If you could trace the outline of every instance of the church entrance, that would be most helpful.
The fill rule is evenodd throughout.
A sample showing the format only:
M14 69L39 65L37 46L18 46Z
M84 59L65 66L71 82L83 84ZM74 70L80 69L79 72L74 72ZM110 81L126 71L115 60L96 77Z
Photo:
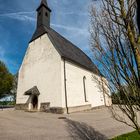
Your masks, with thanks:
M33 110L37 110L38 106L38 96L37 95L33 95L32 100L32 105L33 109L32 107Z
M28 110L30 111L34 110L32 111L37 111L38 109L38 98L40 94L39 90L38 90L37 86L34 86L34 87L25 92L24 96L25 95L28 95L29 97L26 103L27 105L28 103Z

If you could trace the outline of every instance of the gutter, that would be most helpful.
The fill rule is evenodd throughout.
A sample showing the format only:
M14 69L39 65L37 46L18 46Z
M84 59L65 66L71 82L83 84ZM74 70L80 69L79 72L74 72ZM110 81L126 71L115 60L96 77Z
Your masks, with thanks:
M66 76L66 67L65 58L64 60L64 80L65 94L65 103L67 114L69 114L68 104L67 93L67 86L66 79L67 81Z

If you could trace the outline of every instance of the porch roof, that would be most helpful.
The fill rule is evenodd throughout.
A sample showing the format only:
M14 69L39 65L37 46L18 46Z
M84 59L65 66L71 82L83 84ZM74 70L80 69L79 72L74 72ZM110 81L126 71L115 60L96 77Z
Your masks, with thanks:
M34 87L28 90L23 94L25 95L40 95L40 93L37 87L38 86L34 86Z

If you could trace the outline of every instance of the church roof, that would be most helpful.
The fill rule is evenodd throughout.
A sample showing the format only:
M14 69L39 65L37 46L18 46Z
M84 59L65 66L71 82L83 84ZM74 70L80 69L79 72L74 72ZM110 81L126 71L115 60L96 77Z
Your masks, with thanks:
M40 26L40 27L36 29L35 33L34 33L32 38L30 42L31 42L39 37L44 34L47 33L48 36L51 41L58 52L61 56L63 58L70 61L75 63L93 72L97 74L99 74L99 72L97 68L93 63L89 57L80 49L77 47L72 43L68 40L62 36L50 27Z

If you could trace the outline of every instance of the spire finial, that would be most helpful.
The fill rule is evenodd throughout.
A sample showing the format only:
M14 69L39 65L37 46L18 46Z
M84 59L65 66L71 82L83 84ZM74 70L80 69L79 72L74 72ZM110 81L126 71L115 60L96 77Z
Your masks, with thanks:
M47 1L45 0L41 0L41 5L44 4L42 5L48 6Z
M51 12L51 10L48 6L47 0L41 0L40 6L37 8L37 12L39 8L40 9L43 5L44 6Z

